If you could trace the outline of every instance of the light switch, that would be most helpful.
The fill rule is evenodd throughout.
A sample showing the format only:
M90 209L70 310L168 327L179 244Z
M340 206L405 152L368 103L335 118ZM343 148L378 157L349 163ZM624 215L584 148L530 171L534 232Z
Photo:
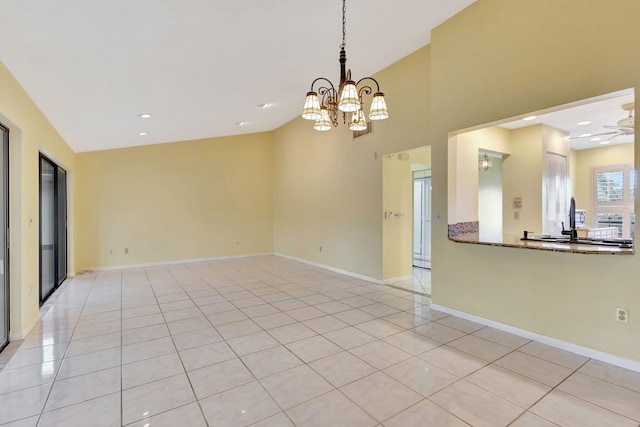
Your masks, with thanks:
M518 209L522 208L523 199L520 195L519 197L514 197L513 200L513 207L514 209Z

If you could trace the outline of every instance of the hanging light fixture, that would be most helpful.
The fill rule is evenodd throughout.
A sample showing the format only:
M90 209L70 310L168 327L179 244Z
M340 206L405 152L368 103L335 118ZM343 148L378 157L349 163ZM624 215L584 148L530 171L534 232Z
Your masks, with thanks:
M367 126L362 103L362 96L374 93L369 116L369 120L383 120L389 117L384 95L380 90L378 82L373 77L365 77L355 82L351 77L351 70L346 68L346 0L342 0L342 41L339 58L340 68L340 82L337 89L329 79L322 77L316 78L311 85L311 89L307 94L303 109L302 118L315 121L314 129L320 131L326 131L338 126L338 116L341 111L344 123L349 123L349 129L356 131L366 130ZM374 82L376 90L375 94L371 85L364 83L368 81ZM318 82L318 89L313 88Z
M486 153L485 153L479 163L479 168L484 169L482 170L486 171L491 168L492 168L492 160L488 157Z

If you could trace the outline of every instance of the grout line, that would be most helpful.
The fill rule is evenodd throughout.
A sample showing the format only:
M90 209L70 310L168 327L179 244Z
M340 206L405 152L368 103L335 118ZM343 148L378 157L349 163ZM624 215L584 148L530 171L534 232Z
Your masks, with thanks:
M160 304L157 299L164 295L158 296L155 291L164 288L165 286L170 289L174 287L179 288L184 292L187 297L185 300L177 300L180 301L184 301L188 300L192 302L198 310L207 320L215 332L219 332L215 326L214 327L207 315L205 315L200 306L195 303L194 299L205 298L200 296L196 297L192 297L191 293L210 289L216 293L216 295L220 295L226 301L234 305L235 309L245 314L249 320L255 323L255 319L265 316L269 316L270 315L252 316L243 311L249 309L254 306L250 306L241 308L235 305L233 301L228 300L225 296L228 292L224 294L219 293L216 289L221 288L235 286L241 288L261 300L265 301L265 304L269 304L269 306L274 307L279 311L274 314L288 313L279 309L271 303L265 300L263 300L261 296L253 293L254 290L261 289L268 287L283 293L292 298L290 298L285 301L297 300L307 303L300 299L310 295L304 295L305 294L304 290L313 291L315 292L310 296L317 295L324 295L322 296L334 295L330 297L332 303L336 301L340 301L340 298L336 299L334 292L340 290L342 285L336 283L333 274L329 275L325 274L318 278L318 270L302 269L295 269L291 268L292 273L289 273L289 264L286 265L287 273L279 273L284 277L289 277L289 279L282 279L287 283L281 283L272 285L262 280L274 280L273 278L269 279L270 278L263 279L274 270L273 264L265 260L258 263L254 263L242 261L222 262L216 262L196 264L185 266L181 269L180 266L168 266L160 268L163 270L174 280L170 281L165 281L165 279L160 278L160 280L153 282L151 278L150 272L156 269L154 268L147 268L141 269L146 277L146 282L140 288L148 289L152 294L160 311L160 312L155 314L161 314L162 318L164 322L157 325L149 325L131 329L132 330L145 328L153 326L164 325L168 329L168 323L165 314L176 310L162 311ZM44 412L44 409L55 384L58 379L58 375L63 364L68 358L77 356L70 356L68 354L72 340L77 328L85 325L80 325L84 310L87 302L92 296L94 291L98 290L102 290L102 285L99 282L97 273L93 278L91 285L84 295L80 294L83 301L73 327L73 331L69 340L66 344L66 347L63 355L60 361L60 365L57 369L46 399L39 416L39 420ZM120 285L120 349L121 353L120 360L120 398L121 402L120 413L120 418L121 422L124 422L123 415L124 410L123 405L124 401L123 396L124 391L123 388L123 376L124 360L123 356L124 338L124 332L123 328L126 319L124 318L125 290L128 286L125 282L125 272L122 270L118 271L120 278L119 287ZM533 341L529 341L515 348L508 346L512 350L492 362L483 361L485 364L479 368L459 378L451 384L446 387L448 387L461 381L461 380L465 380L476 372L489 366L498 366L494 365L497 361L505 357L518 351L540 360L560 366L566 369L571 369L550 360L548 360L538 356L524 352L521 349ZM300 403L294 405L291 409L300 405L302 405L312 400L320 397L332 392L333 390L337 390L345 397L357 407L361 407L357 403L352 400L342 392L341 387L336 387L317 371L311 367L310 363L330 357L335 356L335 354L331 354L315 360L313 362L307 363L305 361L301 360L302 365L298 365L276 373L269 376L280 374L289 370L298 368L301 366L307 366L310 370L330 384L333 389ZM227 339L219 333L221 341L227 345L236 357L235 360L239 360L250 374L253 381L259 384L262 390L272 399L283 414L290 419L286 412L271 395L262 384L262 380L268 377L258 379L248 367L243 360L233 348L229 344L230 340L248 335L249 334L244 334L237 337ZM369 299L364 295L373 295L375 293L377 299L371 300L371 304L367 304L370 306L381 304L385 306L392 301L382 298L378 298L378 292L387 292L383 289L373 288L378 285L366 284L372 288L372 292L362 292L361 284L354 284L353 286L341 288L348 293L349 289L353 288L354 292L350 292L352 295ZM591 359L588 359L576 368L560 382L553 387L550 387L549 391L517 416L511 423L512 424L542 400L555 390L563 383L580 371ZM185 367L175 342L173 339L174 335L173 336L169 330L168 338L171 338L173 346L180 360L184 373L177 374L167 378L180 376L185 375L190 385L196 402L200 408L200 412L203 418L208 423L204 414L200 401L195 393L191 379ZM463 335L457 339L461 339L470 335L482 340L483 340L492 345L502 345L501 343L474 335L478 331L487 328L484 326L479 329L470 332L462 331ZM382 338L372 337L376 340L371 342L380 342L385 343L387 338L410 331L414 330L414 327L407 328L406 326L394 324L403 330ZM436 391L429 396L426 397L419 393L421 399L413 405L402 409L402 410L391 416L393 417L426 400L439 407L441 407L434 402L428 399L445 388ZM361 378L354 380L349 383L342 386L342 387L377 373L381 373L415 392L411 387L406 386L401 381L397 380L384 372L384 369L378 369L374 367L375 371L374 372ZM591 405L601 408L607 411L621 416L630 419L630 417L620 414L612 410L581 398L581 397L568 393L572 396ZM274 338L277 342L279 347L283 347L290 352L297 358L300 359L286 346L292 343L283 344L269 333L269 330L276 328L265 329L258 324L261 332L265 332ZM433 348L419 354L424 354L437 348L445 347L467 354L471 354L461 350L459 350L449 346L450 343L456 340L452 340L446 343L441 343L438 341L439 346ZM406 351L401 348L389 343L387 343L396 348L409 354L409 358L397 363L403 363L414 358L416 358L420 355L415 355ZM189 405L194 402L190 402L176 408L172 408L152 415L148 418L174 410ZM414 313L414 309L405 310L401 310L393 306L389 306L399 311L396 314L408 313L410 315ZM348 322L344 327L337 329L339 330L347 328L355 328L359 330L356 326L366 322L364 322L360 322L355 325ZM425 317L426 324L433 322L443 326L450 327L451 326L438 322L443 319L437 319L437 321L433 321ZM601 378L591 376L588 374L583 374L596 379L619 387L626 388L614 383L610 383L610 382ZM383 315L379 313L374 315L374 320L383 320L389 315L387 314ZM68 307L64 308L64 302L60 302L63 304L63 310L72 312L78 307ZM212 396L232 390L247 384L242 384L232 388L212 395ZM340 350L337 354L344 352L353 355L350 350L345 349L340 346ZM338 318L334 315L338 313L325 313L320 317L327 316L331 316L331 318ZM260 420L253 421L255 424L278 414L272 414ZM300 272L301 271L305 272L302 274L301 272L298 280L291 278L291 276ZM60 289L65 295L67 291L71 292L70 286L65 286L64 289ZM319 334L314 330L315 337L320 336L328 340L325 336L326 332L322 334ZM306 326L303 322L310 319L307 319L303 321L295 321L292 325L298 324L301 325ZM512 404L512 402L503 398L492 392L488 391L491 394ZM344 311L358 310L363 307L350 307ZM521 375L529 380L537 383L538 381L516 372L517 375ZM105 397L109 395L105 395L82 401L85 402ZM87 323L87 325L98 325L105 322L104 321L100 322L92 323ZM78 404L83 402L77 402L57 409L61 409L70 406ZM308 306L315 307L323 303L317 304L308 304ZM201 285L196 281L201 281L203 286L207 287L199 288L197 287ZM129 290L135 290L136 285L126 289ZM133 319L140 317L146 316L148 315L142 315L131 317ZM72 316L63 317L67 319L72 319L75 314ZM513 373L509 368L499 367ZM356 357L364 363L368 364L367 362L354 355ZM186 276L184 271L189 271L190 275ZM78 356L94 353L95 352L88 352ZM457 416L448 411L446 412L457 418ZM420 304L428 308L430 304ZM111 285L108 284L104 287L110 289ZM72 305L74 304L73 300L67 302ZM176 320L176 321L187 320L192 318L190 318ZM100 289L95 288L99 283L100 285ZM131 310L136 309L141 307L133 307ZM215 364L205 366L207 367L217 365ZM165 295L174 295L171 292ZM405 297L396 297L398 300ZM162 304L169 304L173 301L171 301ZM257 284L261 284L265 286L256 286ZM159 339L164 339L168 337L156 338ZM139 341L142 342L147 342L150 340ZM350 283L349 281L345 281L345 284ZM153 382L162 380L166 378L153 381ZM460 330L454 327L452 328L459 331ZM424 338L428 338L434 341L433 339L423 336ZM248 355L257 353L258 352L253 352ZM152 358L159 357L163 357L161 356L155 356ZM358 287L358 292L354 291ZM219 363L223 363L227 361L217 362ZM134 301L137 299L135 298L130 301ZM102 313L93 313L97 315ZM318 279L325 280L322 282ZM52 306L47 309L51 310ZM109 349L97 350L102 351ZM161 271L159 267L157 271ZM299 297L294 295L302 295ZM86 338L94 338L95 336ZM76 377L68 377L72 379ZM114 369L112 368L104 368L107 369ZM140 384L145 385L150 383ZM366 413L368 412L361 408ZM185 332L188 333L195 331ZM445 317L451 317L450 315ZM202 345L208 345L207 343ZM563 391L559 390L557 391L561 392ZM381 424L384 421L380 421ZM395 302L396 298L393 299ZM56 298L56 303L58 302ZM106 334L96 336L101 336ZM297 340L293 342L300 341ZM442 409L446 411L443 407ZM112 311L110 310L106 312ZM242 357L248 356L246 355ZM431 362L425 361L429 363ZM398 364L394 364L393 366ZM182 310L184 309L177 309Z

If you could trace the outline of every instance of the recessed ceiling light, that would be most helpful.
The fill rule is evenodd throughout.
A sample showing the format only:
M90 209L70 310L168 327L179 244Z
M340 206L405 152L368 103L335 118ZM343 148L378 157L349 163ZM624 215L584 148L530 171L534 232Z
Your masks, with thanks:
M142 119L146 119L151 117L151 114L145 113L141 114L140 113L138 117Z
M248 124L249 123L245 121L242 121L234 123L238 126L244 126Z
M606 141L602 141L601 140L600 145L608 144L612 141L607 140Z
M576 124L581 126L591 124L591 121L580 121L582 122L579 122Z
M138 135L141 136L145 136L149 134L146 132L139 132Z
M593 135L590 133L586 133L584 134L580 134L579 137L589 137Z
M598 141L599 141L603 138L597 137L593 138L591 138L590 141L595 141L593 142Z
M538 117L536 116L529 116L522 119L522 120L526 121L530 121L535 119Z
M264 103L262 104L258 104L257 107L263 109L270 107L270 104L268 103Z

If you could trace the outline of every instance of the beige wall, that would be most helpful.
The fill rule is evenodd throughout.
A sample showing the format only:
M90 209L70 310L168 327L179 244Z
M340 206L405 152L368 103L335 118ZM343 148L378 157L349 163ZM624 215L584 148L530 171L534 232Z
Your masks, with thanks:
M605 146L587 150L581 150L575 151L576 163L576 199L577 207L586 210L589 225L594 218L592 210L593 206L592 177L592 168L601 166L626 164L634 162L634 144L618 144L620 145Z
M640 27L634 23L640 14L640 2L633 0L594 1L574 0L512 1L480 0L433 31L431 48L432 138L434 186L434 212L445 212L447 208L447 135L451 130L467 128L627 88L640 86L640 56L628 56L629 43L635 46L640 38ZM460 244L448 240L446 224L435 222L432 288L434 303L577 344L640 361L640 287L629 277L640 277L640 256L594 256ZM614 313L617 306L630 308L630 322L626 324L616 323Z
M478 221L478 179L479 155L484 149L498 153L511 154L510 141L511 131L495 126L457 134L450 137L448 142L450 175L448 190L449 206L448 224Z
M383 219L383 279L399 278L411 275L412 255L412 227L413 187L410 154L405 152L403 158L398 154L386 155L383 159L383 212L392 212L393 216Z
M521 238L524 230L542 234L542 180L544 152L543 147L543 125L534 125L511 131L511 143L512 155L504 159L503 168L503 231L505 238ZM513 208L514 197L522 197L522 208L518 209ZM514 218L514 211L519 211L519 219Z
M75 165L75 155L51 124L1 62L0 63L0 122L10 129L9 153L10 193L10 310L11 334L16 338L21 338L21 333L25 332L37 318L39 306L39 151L43 152L67 170L68 184L70 190L68 215L70 248L69 270L72 274L74 269L73 248L73 236L74 200L72 190L76 182Z
M344 124L326 133L314 132L312 122L301 119L294 120L275 131L274 229L274 252L345 270L379 280L383 277L383 250L382 159L384 155L406 149L428 145L430 124L429 105L429 47L425 47L412 54L375 75L386 95L390 118L375 124L374 133L353 141L349 131ZM353 70L355 78L360 78L357 70ZM301 92L301 108L305 94ZM316 76L309 76L310 81Z
M388 282L411 275L413 260L413 171L431 169L430 146L412 150L383 156L383 212L393 212L393 217L383 219L383 279Z
M77 197L81 201L77 214L77 263L80 269L86 269L259 253L271 253L273 249L272 217L273 145L271 133L254 134L78 154Z

